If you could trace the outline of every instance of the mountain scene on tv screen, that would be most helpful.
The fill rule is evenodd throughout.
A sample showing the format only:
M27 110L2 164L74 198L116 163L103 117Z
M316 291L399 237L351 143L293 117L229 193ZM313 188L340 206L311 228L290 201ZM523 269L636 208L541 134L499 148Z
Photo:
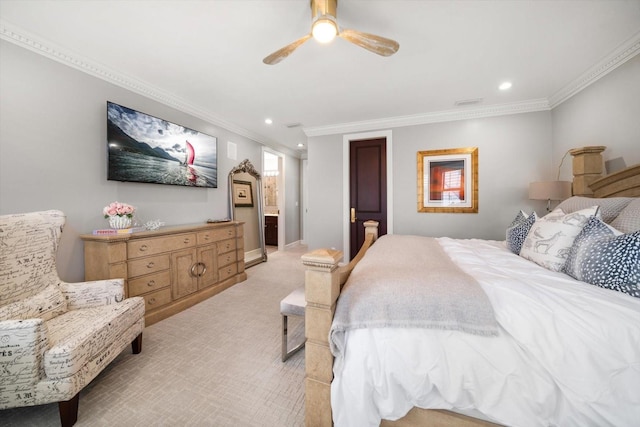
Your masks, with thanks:
M217 187L217 149L216 138L113 103L107 104L108 180L167 184L202 187Z

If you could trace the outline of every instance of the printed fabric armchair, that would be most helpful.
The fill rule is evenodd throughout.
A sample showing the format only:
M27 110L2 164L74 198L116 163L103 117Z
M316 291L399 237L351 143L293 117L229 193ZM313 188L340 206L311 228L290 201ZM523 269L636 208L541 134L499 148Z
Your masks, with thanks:
M145 305L141 297L124 299L124 279L117 279L78 283L65 283L59 279L56 268L56 254L65 220L64 212L51 211L0 216L0 409L58 402L62 426L72 426L77 420L79 392L131 343L133 353L139 353L141 349Z

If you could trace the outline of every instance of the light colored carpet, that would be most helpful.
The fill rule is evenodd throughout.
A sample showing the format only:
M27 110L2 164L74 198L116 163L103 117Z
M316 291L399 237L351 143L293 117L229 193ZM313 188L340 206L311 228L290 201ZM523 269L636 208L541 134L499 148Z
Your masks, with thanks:
M129 347L81 392L77 426L274 426L281 427L304 425L304 349L285 362L281 363L281 317L279 311L279 301L304 282L304 270L299 257L307 250L303 245L291 249L269 254L269 261L247 269L248 279L199 304L144 329L142 353L133 356ZM4 426L59 426L58 404L0 410L0 424ZM290 340L302 340L304 333L302 318L289 317Z

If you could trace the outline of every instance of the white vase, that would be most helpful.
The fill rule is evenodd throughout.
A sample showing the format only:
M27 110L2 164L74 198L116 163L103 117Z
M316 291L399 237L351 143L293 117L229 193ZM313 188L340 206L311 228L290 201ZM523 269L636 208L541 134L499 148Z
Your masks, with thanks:
M123 229L130 228L131 226L132 220L131 218L127 216L122 216L114 215L109 217L109 224L111 228L116 229Z

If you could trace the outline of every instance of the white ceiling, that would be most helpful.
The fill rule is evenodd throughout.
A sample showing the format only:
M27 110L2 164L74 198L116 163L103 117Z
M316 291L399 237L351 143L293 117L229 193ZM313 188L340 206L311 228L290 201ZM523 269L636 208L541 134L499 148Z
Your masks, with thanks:
M309 0L202 0L198 1L104 0L0 0L1 37L90 72L271 146L296 148L309 135L451 119L465 113L484 114L550 109L618 63L640 52L640 0L466 1L338 0L338 25L398 40L399 52L385 59L340 39L323 46L311 39L278 65L263 65L262 58L309 32L311 20ZM455 107L455 101L482 98L482 103L469 107ZM513 81L513 89L502 93L496 88L503 80ZM263 123L266 117L273 118L273 125ZM302 127L286 127L299 122Z

